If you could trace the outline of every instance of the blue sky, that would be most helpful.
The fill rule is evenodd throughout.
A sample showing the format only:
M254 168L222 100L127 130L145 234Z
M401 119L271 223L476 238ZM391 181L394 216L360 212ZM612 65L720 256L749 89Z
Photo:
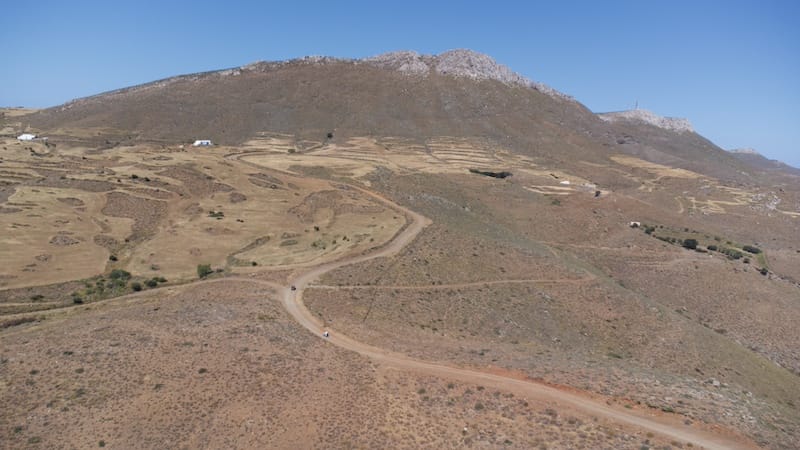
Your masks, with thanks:
M199 1L38 1L6 3L0 16L0 105L41 107L57 105L71 99L178 74L237 66L260 60L286 59L312 54L359 58L393 50L412 49L426 54L467 47L490 55L523 75L571 95L595 112L629 109L635 104L665 116L688 117L699 132L724 148L753 147L769 157L800 166L800 1L660 1L443 2L409 0L400 2L228 1L220 3Z

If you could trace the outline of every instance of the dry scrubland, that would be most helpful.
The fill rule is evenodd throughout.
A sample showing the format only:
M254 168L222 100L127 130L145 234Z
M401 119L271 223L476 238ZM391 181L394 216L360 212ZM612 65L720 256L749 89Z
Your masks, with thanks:
M0 313L4 314L0 358L0 395L7 408L0 416L0 437L12 447L251 447L688 448L686 442L672 442L552 404L382 366L321 341L290 320L270 290L237 278L181 285L197 278L197 264L209 264L219 278L234 275L286 283L293 272L382 246L407 225L408 218L354 186L368 189L429 217L434 223L395 257L372 260L332 271L304 293L308 308L334 330L364 342L419 358L542 380L567 389L579 389L622 408L673 417L688 428L722 425L771 448L793 448L800 431L797 322L800 263L791 190L783 203L763 203L769 192L755 186L732 186L696 172L619 154L605 163L573 161L557 164L513 152L486 139L374 137L311 140L267 131L237 147L181 148L176 143L127 146L92 141L98 130L58 130L75 138L56 145L5 139L0 167L0 255ZM635 220L741 244L758 242L766 254L749 265L716 254L692 252L627 226ZM470 173L469 169L514 174L504 179ZM136 296L99 301L131 292L134 281L145 285ZM160 276L168 286L152 292L146 282ZM130 272L119 287L113 269ZM762 261L769 264L768 276L758 273Z
M540 448L639 448L642 444L669 445L668 441L559 407L472 385L374 366L368 360L321 341L293 322L269 291L253 283L220 281L196 286L174 288L133 299L89 307L79 315L51 320L36 327L3 335L2 398L5 407L0 419L0 436L9 448L91 448L104 445L110 448L296 448L300 447L367 448L471 447Z

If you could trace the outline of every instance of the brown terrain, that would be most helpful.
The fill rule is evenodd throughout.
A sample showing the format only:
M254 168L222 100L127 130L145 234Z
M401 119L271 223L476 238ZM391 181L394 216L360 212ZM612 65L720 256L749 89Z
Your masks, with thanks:
M3 448L773 448L796 449L800 434L800 182L795 169L723 151L691 130L671 129L631 119L605 121L568 97L496 76L498 69L469 54L488 77L468 77L453 73L408 74L393 69L391 57L380 64L328 59L256 64L233 70L185 76L103 94L45 110L3 110L0 125L0 399L0 442ZM49 137L45 140L17 141L22 131ZM192 148L191 141L207 137L218 145Z

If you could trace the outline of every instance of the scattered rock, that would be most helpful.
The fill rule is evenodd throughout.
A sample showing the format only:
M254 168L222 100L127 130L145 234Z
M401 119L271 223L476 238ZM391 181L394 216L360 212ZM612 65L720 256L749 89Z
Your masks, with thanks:
M61 246L65 246L74 245L80 243L81 241L66 235L62 234L57 235L52 237L49 243L53 245Z

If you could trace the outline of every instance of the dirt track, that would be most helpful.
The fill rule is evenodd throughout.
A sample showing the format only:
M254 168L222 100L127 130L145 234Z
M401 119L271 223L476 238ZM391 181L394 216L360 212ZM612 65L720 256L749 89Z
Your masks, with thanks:
M678 441L689 442L696 446L711 449L758 448L744 438L727 434L719 434L686 426L668 417L658 417L610 407L600 402L537 382L417 360L359 342L326 327L303 305L302 294L309 283L330 271L347 265L359 263L374 258L392 256L409 243L431 222L423 216L393 203L373 193L361 191L404 213L411 219L411 223L383 248L370 254L357 256L321 265L295 275L290 281L296 290L285 287L280 288L281 299L286 310L303 326L320 337L325 328L331 332L328 342L358 353L390 366L461 381L482 384L518 393L544 401L553 401L599 416L621 423L636 426Z

